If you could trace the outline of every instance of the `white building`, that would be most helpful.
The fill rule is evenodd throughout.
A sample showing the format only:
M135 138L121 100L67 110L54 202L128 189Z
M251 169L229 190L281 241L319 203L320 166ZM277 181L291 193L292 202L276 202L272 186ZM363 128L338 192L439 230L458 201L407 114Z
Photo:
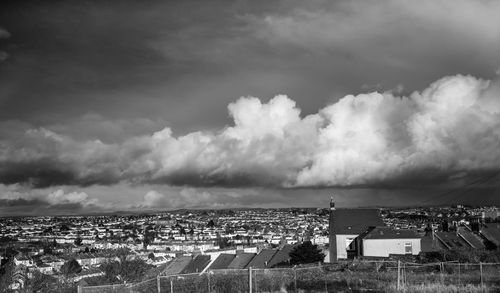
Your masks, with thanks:
M362 234L372 226L382 226L384 225L378 209L336 209L333 199L330 204L329 234L329 248L330 262L335 262L339 259L353 258L360 255L358 240L358 236Z
M411 230L396 230L389 227L372 227L363 234L359 236L360 240L360 247L359 251L361 256L376 257L388 257L391 255L418 255L421 250L421 239L415 231Z

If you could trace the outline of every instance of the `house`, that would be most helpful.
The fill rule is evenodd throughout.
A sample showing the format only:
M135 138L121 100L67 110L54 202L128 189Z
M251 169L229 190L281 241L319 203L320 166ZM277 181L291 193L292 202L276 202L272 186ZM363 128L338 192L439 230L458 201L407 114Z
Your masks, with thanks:
M483 226L480 231L481 236L485 238L490 245L496 248L500 248L500 224L498 223L490 223Z
M485 247L484 243L480 237L476 234L474 234L471 230L466 227L458 227L457 230L457 235L461 237L464 241L466 241L469 246L474 249L485 249Z
M360 256L371 257L388 257L391 255L418 255L421 250L421 238L414 230L401 230L383 226L381 227L371 227L364 233L358 237L360 239L357 242L359 246L357 250Z
M378 209L336 209L332 198L330 205L329 230L329 248L330 262L335 262L339 259L351 258L359 255L356 249L360 246L356 242L356 238L367 230L370 226L385 226Z
M236 256L237 255L232 254L228 254L222 253L224 254L220 254L211 265L210 264L209 270L226 269L228 268L229 264L233 261Z
M19 254L14 257L14 262L16 266L22 265L28 267L34 266L34 262L32 258L27 256L23 254Z
M277 250L271 249L264 249L258 254L247 264L246 268L250 268L249 267L258 269L259 268L265 268L269 265L268 264L274 255L276 254Z
M174 258L171 262L167 264L165 268L161 274L165 276L174 275L181 273L187 265L191 262L192 258L191 256L181 256L177 258Z
M207 267L210 262L211 258L209 255L198 255L194 257L193 257L191 261L189 263L181 272L181 274L200 273Z
M439 231L434 233L434 236L444 248L450 250L454 249L458 249L471 248L467 242L461 237L459 235L456 231L454 232Z
M247 264L254 258L255 254L256 253L246 253L242 252L244 253L237 253L236 257L233 260L228 266L228 269L242 269L246 268Z
M290 262L290 253L296 246L297 245L292 245L286 244L279 250L275 253L271 259L267 264L268 269L269 268L276 267L282 265L289 264Z
M157 256L152 259L148 258L147 261L147 263L157 267L167 263L169 259L167 257L161 256Z

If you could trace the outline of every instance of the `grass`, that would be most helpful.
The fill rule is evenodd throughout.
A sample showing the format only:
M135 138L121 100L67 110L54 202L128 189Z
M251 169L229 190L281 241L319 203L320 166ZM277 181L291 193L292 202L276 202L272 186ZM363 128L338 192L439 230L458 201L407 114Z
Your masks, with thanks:
M328 292L427 292L445 293L450 292L500 292L500 266L483 266L483 282L485 286L481 289L481 279L478 265L461 266L446 264L442 268L438 265L418 266L405 266L401 273L402 289L398 291L396 287L397 279L397 270L394 264L365 263L353 265L342 265L319 267L252 270L252 281L253 292L298 292L305 293ZM249 285L248 270L224 270L212 272L208 274L170 277L162 277L160 281L162 293L170 293L171 279L175 293L189 292L226 293L248 292ZM131 287L131 292L138 292L151 293L156 292L156 280ZM83 290L82 292L98 293L107 291Z

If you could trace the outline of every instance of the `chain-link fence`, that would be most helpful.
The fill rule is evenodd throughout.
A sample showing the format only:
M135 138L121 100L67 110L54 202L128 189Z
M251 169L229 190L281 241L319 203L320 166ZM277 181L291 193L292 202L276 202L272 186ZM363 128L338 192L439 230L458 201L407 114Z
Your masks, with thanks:
M400 287L403 288L445 287L450 289L457 288L456 292L462 288L477 288L482 291L496 292L500 292L500 264L496 263L469 263L447 262L442 263L424 264L414 264L400 263Z
M266 292L398 292L500 292L500 264L484 263L463 263L449 262L443 263L421 264L392 261L352 261L334 264L305 267L261 269L240 269L214 270L202 273L167 276L160 276L156 278L133 284L125 284L104 286L80 287L78 293L99 293L130 292L153 293L223 293Z

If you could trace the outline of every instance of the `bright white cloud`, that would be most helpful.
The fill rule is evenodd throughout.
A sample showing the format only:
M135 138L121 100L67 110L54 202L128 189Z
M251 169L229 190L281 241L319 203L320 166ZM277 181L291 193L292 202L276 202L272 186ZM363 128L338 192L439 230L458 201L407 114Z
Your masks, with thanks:
M197 207L207 207L216 208L237 206L239 200L242 196L240 193L228 191L218 192L210 192L212 191L193 188L184 188L178 189L169 187L162 192L160 192L153 190L148 191L144 196L143 202L139 204L140 207L155 208L174 208ZM245 191L246 194L255 193L252 191Z
M60 189L48 194L47 199L48 202L53 205L66 204L81 204L85 206L98 203L96 199L90 199L88 195L84 192L73 192L65 193L65 190Z
M33 189L28 186L17 184L5 185L0 183L0 200L13 201L19 201L34 202L39 205L48 206L54 206L68 204L76 204L82 207L86 207L90 205L95 205L98 203L98 199L92 198L85 192L74 191L68 192L61 188L57 189L52 188L46 189ZM109 207L109 204L99 205L102 207Z
M290 187L311 186L343 186L381 183L424 172L450 176L456 173L497 169L500 164L500 110L498 82L485 81L471 76L456 75L440 79L421 92L416 92L407 97L399 97L390 92L349 95L311 115L302 118L294 101L283 95L276 96L266 104L253 97L244 97L227 106L235 124L217 132L199 131L176 137L168 127L151 135L132 138L120 144L107 144L98 140L81 142L42 128L26 131L22 139L1 141L6 147L0 149L0 160L12 170L30 164L39 164L56 171L56 175L32 173L27 181L36 182L38 176L55 176L61 173L71 175L68 181L83 184L99 183L104 184L127 180L138 182L154 182L181 185L273 185ZM145 205L153 205L159 201L171 206L181 206L190 197L202 202L205 195L197 193L173 197L152 191L145 196ZM54 199L85 200L82 194L63 194ZM0 170L3 174L9 175L8 170Z

